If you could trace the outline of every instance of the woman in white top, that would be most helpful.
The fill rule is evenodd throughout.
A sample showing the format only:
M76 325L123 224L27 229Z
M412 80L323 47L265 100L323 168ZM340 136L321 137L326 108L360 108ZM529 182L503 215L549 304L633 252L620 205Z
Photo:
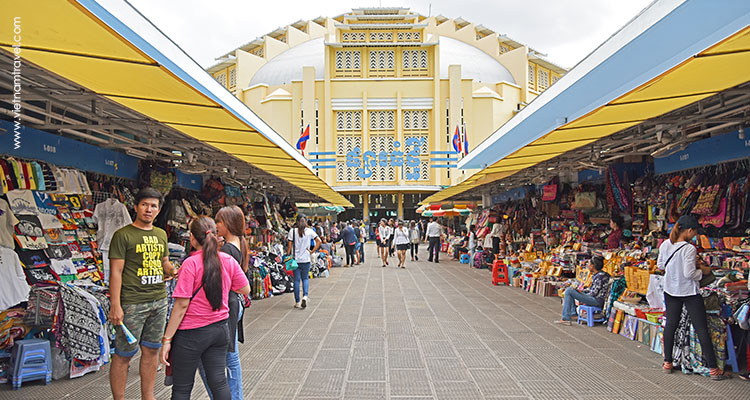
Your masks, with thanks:
M404 226L403 221L399 220L393 234L393 245L398 252L397 254L399 262L398 267L405 268L406 251L409 249L410 245L409 230Z
M666 327L664 333L664 372L673 373L673 351L675 334L680 322L683 306L687 309L692 324L701 344L703 355L710 369L711 380L722 380L726 378L718 367L711 337L708 330L706 312L702 296L699 292L699 283L703 275L712 273L710 267L698 261L697 250L690 242L698 234L699 222L692 216L686 215L679 218L668 239L661 244L657 263L659 268L665 271L664 282L664 287Z
M300 217L296 226L290 230L288 237L287 253L292 255L298 264L298 268L294 272L294 284L295 308L306 308L308 301L309 280L308 282L311 259L311 254L317 251L321 244L321 241L314 229L308 227L307 221L304 217ZM300 282L303 286L303 296L300 300ZM314 241L314 246L312 250L309 248Z
M378 229L378 254L382 261L382 267L386 267L388 264L388 258L389 248L388 239L390 235L390 230L386 223L386 219L381 219Z
M476 251L477 244L476 225L472 225L471 224L470 229L468 236L468 249L470 253L470 263L473 262L474 256L475 251Z

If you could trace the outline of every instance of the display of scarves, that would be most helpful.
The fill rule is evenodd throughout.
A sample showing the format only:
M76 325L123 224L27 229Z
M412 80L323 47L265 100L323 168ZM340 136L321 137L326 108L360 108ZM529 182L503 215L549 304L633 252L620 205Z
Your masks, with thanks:
M624 292L626 290L627 286L625 277L620 277L613 280L611 285L610 294L607 298L603 310L605 318L608 318L614 303Z
M717 314L707 314L707 323L716 356L718 368L723 370L725 366L726 350L726 344L728 337L725 324ZM702 353L702 348L694 329L691 324L690 335L690 355L689 360L692 373L699 374L705 376L709 376L709 368L707 364L703 362ZM682 371L687 373L684 366Z
M61 319L61 328L58 342L69 356L83 360L93 360L101 356L100 335L102 327L99 317L99 309L95 310L87 298L78 293L78 289L72 287L66 284L60 284L60 294L61 308L64 312Z
M618 176L613 167L610 166L608 170L607 181L607 191L609 196L611 190L611 194L616 205L618 206L619 210L625 212L626 210L629 214L630 207L628 197L625 189L621 183ZM626 189L629 190L629 187Z

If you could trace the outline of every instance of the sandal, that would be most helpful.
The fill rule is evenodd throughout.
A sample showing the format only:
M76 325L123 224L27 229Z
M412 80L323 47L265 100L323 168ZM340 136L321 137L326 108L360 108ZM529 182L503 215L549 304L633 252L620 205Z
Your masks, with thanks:
M664 362L663 367L663 372L667 374L669 374L673 373L674 367L672 362Z
M722 370L718 368L711 368L709 372L711 381L720 381L724 380L729 379L732 377L728 375L724 375Z

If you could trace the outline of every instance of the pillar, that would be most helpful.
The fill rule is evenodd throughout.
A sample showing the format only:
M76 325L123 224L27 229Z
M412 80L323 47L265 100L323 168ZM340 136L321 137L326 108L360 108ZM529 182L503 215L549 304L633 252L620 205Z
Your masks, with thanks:
M398 191L397 196L397 202L398 204L397 209L397 213L398 219L403 219L404 214L403 205L403 193Z
M362 194L363 198L363 202L362 200L363 206L363 220L367 223L369 223L369 198L368 193L364 193Z

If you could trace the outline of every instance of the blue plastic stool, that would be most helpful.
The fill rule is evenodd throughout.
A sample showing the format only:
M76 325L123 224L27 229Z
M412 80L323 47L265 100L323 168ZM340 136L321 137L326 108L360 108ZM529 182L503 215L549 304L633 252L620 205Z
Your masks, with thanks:
M589 327L593 327L595 322L603 322L607 320L603 317L595 319L594 316L595 313L602 313L602 309L599 307L584 305L578 305L578 324L581 324L584 317Z
M734 347L733 337L731 327L732 326L726 325L728 335L727 346L726 345L728 358L726 361L726 364L732 367L733 372L737 373L739 372L738 363L736 357L736 351Z
M461 264L469 264L470 262L470 255L466 253L462 253L459 260Z
M28 339L16 341L11 354L11 359L10 378L12 382L13 391L20 389L22 383L35 380L44 379L46 384L50 384L52 377L52 367L50 347L49 341L42 339Z
M533 276L529 275L524 275L523 280L523 290L529 290L529 287L533 278Z

